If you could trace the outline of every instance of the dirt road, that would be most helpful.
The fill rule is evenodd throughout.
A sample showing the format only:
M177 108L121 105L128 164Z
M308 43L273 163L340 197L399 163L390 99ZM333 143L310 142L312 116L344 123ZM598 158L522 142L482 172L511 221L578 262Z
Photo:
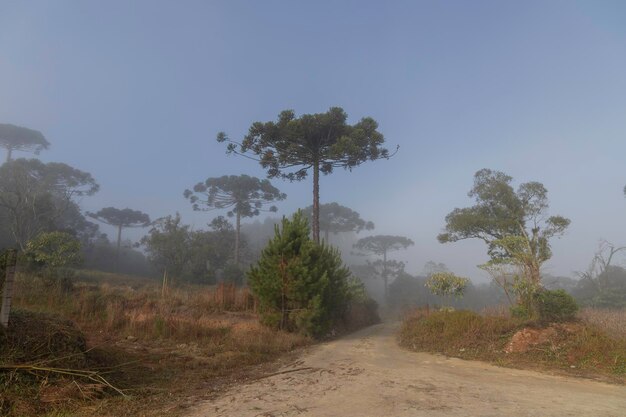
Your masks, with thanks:
M281 369L283 373L257 380L246 385L234 387L219 398L203 404L189 415L195 417L224 416L342 416L391 416L626 416L626 388L580 379L552 376L535 372L507 369L476 362L451 359L431 354L407 352L396 345L394 325L382 324L371 327L342 339L314 347L297 361Z

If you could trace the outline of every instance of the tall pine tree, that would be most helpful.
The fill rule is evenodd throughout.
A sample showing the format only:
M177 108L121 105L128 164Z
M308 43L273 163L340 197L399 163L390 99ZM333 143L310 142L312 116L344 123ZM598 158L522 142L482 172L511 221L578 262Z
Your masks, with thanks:
M281 226L275 226L275 236L264 249L257 265L251 268L248 274L249 284L254 294L259 298L262 322L289 331L302 333L315 337L323 336L336 322L342 318L349 301L348 279L351 273L342 263L339 252L332 247L316 244L311 240L308 222L302 212L298 211L291 220L283 218Z

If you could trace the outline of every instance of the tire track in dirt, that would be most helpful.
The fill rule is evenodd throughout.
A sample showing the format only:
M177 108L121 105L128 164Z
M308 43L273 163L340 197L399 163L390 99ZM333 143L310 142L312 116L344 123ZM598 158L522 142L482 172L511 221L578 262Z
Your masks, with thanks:
M483 363L403 350L397 346L394 334L396 329L393 324L381 324L366 329L338 340L316 346L296 361L279 370L294 372L281 373L234 387L217 398L199 405L189 416L193 417L234 416L248 417L325 416L518 416L604 416L617 417L626 416L626 387L606 384L593 381L497 367Z

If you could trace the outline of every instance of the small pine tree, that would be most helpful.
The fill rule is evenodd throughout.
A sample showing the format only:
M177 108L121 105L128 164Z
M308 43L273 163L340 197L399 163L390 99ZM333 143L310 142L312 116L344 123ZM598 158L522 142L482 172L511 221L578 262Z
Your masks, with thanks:
M275 236L264 249L257 265L251 268L247 275L252 292L259 298L261 318L265 324L289 331L296 331L315 337L323 336L343 315L349 300L348 279L351 273L342 263L339 251L328 246L315 244L311 239L308 221L299 210L291 220L283 217L281 225L275 227Z

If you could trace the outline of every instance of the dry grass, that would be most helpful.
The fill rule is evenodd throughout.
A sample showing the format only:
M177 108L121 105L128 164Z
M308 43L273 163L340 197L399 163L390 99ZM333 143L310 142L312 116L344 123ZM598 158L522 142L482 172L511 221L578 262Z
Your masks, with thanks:
M449 312L418 310L406 317L399 335L399 341L402 346L412 350L436 352L466 359L476 359L488 361L499 365L524 368L547 369L584 376L596 377L619 383L626 383L626 338L619 332L620 320L624 312L608 314L597 312L593 315L586 313L590 317L578 323L551 325L546 340L530 347L527 351L514 353L505 353L506 347L515 333L525 328L542 329L538 324L511 318L499 313L495 315L481 315L467 311L457 311Z
M612 337L620 339L626 339L626 310L614 310L591 308L586 308L579 313L579 317L586 323L592 325L605 332Z
M165 410L162 415L174 416L183 412L186 401L195 394L204 395L232 378L245 379L255 368L250 366L267 363L280 355L311 342L306 338L262 327L255 313L255 302L248 290L230 286L170 288L164 294L158 283L147 280L134 282L131 277L116 277L107 275L103 282L91 281L76 284L71 292L65 293L46 287L35 278L18 275L14 307L46 314L53 313L73 321L87 336L88 347L93 348L89 353L89 366L107 368L107 380L130 395L130 400L100 392L94 394L88 386L72 384L68 378L38 380L36 384L13 383L3 387L0 380L0 415L41 415L52 412L68 412L73 415L130 416L144 415L149 407L151 415L159 415L159 408Z

